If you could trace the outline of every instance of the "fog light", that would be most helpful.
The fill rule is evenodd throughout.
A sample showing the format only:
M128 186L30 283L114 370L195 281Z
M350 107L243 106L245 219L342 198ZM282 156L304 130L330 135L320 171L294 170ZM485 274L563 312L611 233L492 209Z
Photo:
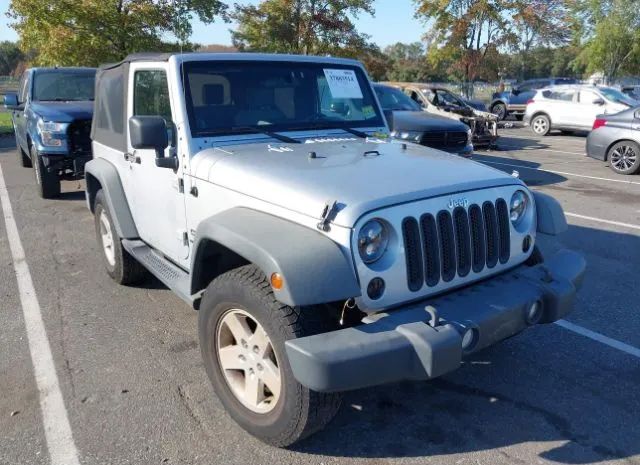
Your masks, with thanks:
M372 279L369 283L367 287L367 294L370 299L375 300L379 299L383 295L385 288L385 281L381 278L377 277Z
M539 301L535 301L528 307L526 316L526 320L529 325L533 325L539 322L542 316L543 312L542 303Z
M529 250L531 246L532 240L531 236L527 235L523 240L522 247L522 251L526 254Z
M463 334L462 339L462 347L463 351L467 352L473 349L477 342L478 338L478 332L476 328L467 328Z

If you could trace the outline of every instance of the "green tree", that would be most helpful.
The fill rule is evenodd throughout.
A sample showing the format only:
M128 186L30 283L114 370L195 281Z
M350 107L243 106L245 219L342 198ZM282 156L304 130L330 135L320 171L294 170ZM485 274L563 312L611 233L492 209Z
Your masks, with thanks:
M20 62L24 60L24 55L23 53L15 42L7 41L2 41L0 44L0 75L4 76L9 75L13 75Z
M357 53L358 48L370 48L369 37L357 31L352 19L363 13L374 14L372 0L264 0L258 5L237 5L232 16L238 23L238 29L232 32L233 43L240 50L286 53L311 54L327 54L352 56Z
M189 49L192 45L187 42L191 34L191 20L195 17L206 23L210 23L218 16L224 16L226 5L218 0L47 0L11 0L8 14L14 21L12 27L19 33L21 49L26 50L32 49L38 51L34 61L37 65L97 65L105 62L116 61L133 52L177 49L180 45L166 43L163 37L167 34L173 34L184 47Z
M409 82L417 82L425 80L427 76L427 66L424 46L421 42L417 42L406 44L398 42L385 48L384 52L390 63L390 67L386 78L392 81Z
M582 66L586 68L587 73L602 72L606 82L612 82L623 72L634 74L640 72L640 9L637 0L606 0L600 1L588 0L576 1L575 12L583 18L583 24L580 32L584 41L584 48L575 61L575 66Z

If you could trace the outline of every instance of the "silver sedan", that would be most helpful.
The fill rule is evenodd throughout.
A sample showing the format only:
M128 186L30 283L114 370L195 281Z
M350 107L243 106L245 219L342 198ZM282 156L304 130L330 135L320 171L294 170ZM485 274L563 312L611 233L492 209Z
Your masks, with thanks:
M612 115L598 115L591 131L587 139L586 148L587 156L609 162L609 166L614 172L627 175L639 173L640 169L640 106Z

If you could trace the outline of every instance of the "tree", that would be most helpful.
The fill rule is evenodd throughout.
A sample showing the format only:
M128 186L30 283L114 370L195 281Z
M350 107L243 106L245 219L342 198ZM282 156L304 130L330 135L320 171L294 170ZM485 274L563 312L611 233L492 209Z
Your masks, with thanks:
M510 2L503 0L415 0L417 5L416 16L427 22L432 21L432 25L425 37L430 44L429 51L430 61L435 64L442 60L450 62L450 73L468 83L477 77L483 60L491 48L496 49L505 43L508 38L507 33L507 21L505 17Z
M313 54L351 55L356 54L359 48L370 46L368 36L358 33L351 18L363 13L374 14L372 0L264 0L258 5L237 5L232 16L238 23L238 29L232 32L233 43L239 50L245 50L284 53Z
M24 55L16 43L9 41L2 41L0 44L0 75L4 76L13 75L20 62L24 60Z
M390 63L390 68L387 74L387 78L392 81L409 82L417 82L425 80L427 75L426 70L427 68L425 50L422 42L417 42L406 44L398 42L385 48L384 52L387 56Z
M585 43L584 48L575 61L577 66L583 65L588 73L602 72L606 82L611 82L623 72L636 73L640 72L640 11L637 0L607 0L601 1L583 0L576 2L575 12L583 18L583 24L580 32Z
M178 49L180 45L167 43L163 38L168 33L172 33L185 48L190 49L192 45L187 42L191 34L191 21L195 15L205 23L213 22L217 16L224 16L226 5L218 0L47 0L11 0L8 15L16 21L11 25L19 33L21 49L26 50L32 49L38 51L33 64L44 65L97 65L101 63L120 60L129 53L141 51Z

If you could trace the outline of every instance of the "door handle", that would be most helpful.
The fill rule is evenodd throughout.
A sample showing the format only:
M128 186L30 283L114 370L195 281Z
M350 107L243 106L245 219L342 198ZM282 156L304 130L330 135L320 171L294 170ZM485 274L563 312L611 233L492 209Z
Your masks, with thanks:
M123 156L125 160L126 161L134 163L141 164L141 158L130 153L124 153Z

